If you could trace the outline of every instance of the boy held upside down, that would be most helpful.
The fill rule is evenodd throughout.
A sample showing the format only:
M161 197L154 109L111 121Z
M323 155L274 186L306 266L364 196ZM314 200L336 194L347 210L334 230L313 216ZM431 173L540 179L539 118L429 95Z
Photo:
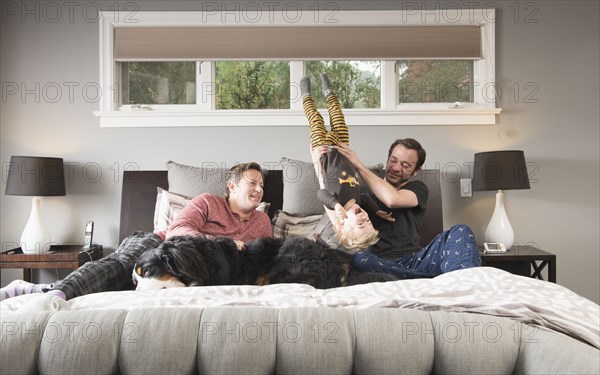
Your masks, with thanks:
M338 143L349 144L349 135L340 104L337 98L331 91L328 77L322 73L323 91L326 98L330 121L331 131L326 130L323 118L317 110L313 99L310 93L310 82L308 77L303 77L300 83L304 111L309 123L312 158L319 181L320 187L317 197L326 208L326 212L334 227L341 245L352 251L356 251L366 248L379 240L377 231L373 226L368 214L375 214L389 221L394 220L390 215L379 208L369 195L360 192L360 184L357 178L358 174L355 168L346 157L339 153L334 146Z

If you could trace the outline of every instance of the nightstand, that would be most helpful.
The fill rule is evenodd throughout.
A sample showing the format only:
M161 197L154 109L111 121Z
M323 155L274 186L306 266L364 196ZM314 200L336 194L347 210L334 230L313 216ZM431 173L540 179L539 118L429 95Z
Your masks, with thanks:
M515 274L544 280L541 272L548 266L548 281L556 283L556 255L532 246L524 246L514 245L511 249L501 253L485 253L480 246L480 254L483 266L489 266L499 268Z
M73 245L55 245L51 246L49 252L45 254L34 254L28 255L23 253L20 248L8 250L0 253L0 269L14 269L23 268L23 280L30 282L32 279L31 274L33 268L42 269L69 269L74 270L89 261L100 259L102 256L103 249L102 245L93 244L90 248L84 251L81 244Z

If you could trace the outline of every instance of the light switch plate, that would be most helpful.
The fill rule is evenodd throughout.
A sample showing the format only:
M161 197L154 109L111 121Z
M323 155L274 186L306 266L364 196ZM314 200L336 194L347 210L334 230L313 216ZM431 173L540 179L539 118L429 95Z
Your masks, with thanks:
M472 197L472 188L471 179L460 179L460 191L461 197Z

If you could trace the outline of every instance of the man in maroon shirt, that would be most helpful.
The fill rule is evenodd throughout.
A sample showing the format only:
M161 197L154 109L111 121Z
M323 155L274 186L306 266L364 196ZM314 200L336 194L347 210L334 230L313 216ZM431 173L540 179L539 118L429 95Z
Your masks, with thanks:
M256 210L263 198L263 179L260 167L257 163L247 163L237 165L228 172L225 198L209 194L201 194L188 203L167 231L166 238L184 235L200 235L210 238L220 236L226 236L231 238L238 244L238 249L242 250L245 242L264 237L272 237L272 230L269 218L265 213Z

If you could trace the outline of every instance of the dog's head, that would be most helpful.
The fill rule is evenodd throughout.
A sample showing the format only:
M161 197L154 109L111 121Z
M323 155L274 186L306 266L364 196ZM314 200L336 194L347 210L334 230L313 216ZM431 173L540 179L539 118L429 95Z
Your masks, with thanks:
M203 285L208 273L205 263L202 257L196 250L192 241L185 241L180 238L175 241L165 241L157 248L145 251L139 258L134 267L132 274L133 282L136 286L136 290L151 290L198 285Z

